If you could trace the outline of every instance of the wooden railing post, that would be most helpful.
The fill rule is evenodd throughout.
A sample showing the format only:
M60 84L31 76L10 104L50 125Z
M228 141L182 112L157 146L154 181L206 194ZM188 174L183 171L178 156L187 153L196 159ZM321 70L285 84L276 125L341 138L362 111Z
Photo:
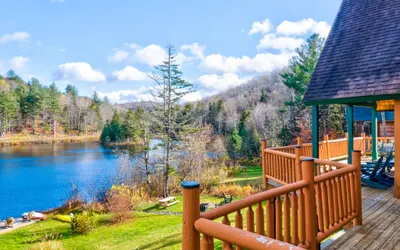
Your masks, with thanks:
M324 135L324 139L326 142L326 148L327 160L331 159L330 158L330 148L329 139L329 135L325 134L327 135Z
M361 154L363 155L366 151L367 146L366 145L366 141L365 136L366 138L366 133L364 132L362 133L361 134L362 139L361 146Z
M362 203L361 182L361 151L357 150L353 150L352 154L353 158L353 163L352 163L357 169L355 173L355 185L355 190L356 210L357 216L353 222L353 225L362 225Z
M316 224L317 226L316 217L316 204L314 184L314 158L305 158L302 162L302 170L303 180L307 181L308 185L304 190L305 202L305 213L306 235L306 240L310 245L309 249L313 250L317 250L317 237Z
M302 146L303 138L301 137L297 137L297 144L300 146Z
M196 220L200 218L200 192L199 183L194 181L183 181L181 184L183 196L183 212L182 235L182 249L185 250L187 249L200 250L200 236L199 232L195 229L194 224Z
M302 180L301 160L302 152L302 147L300 145L296 145L298 146L295 146L295 153L296 157L295 162L295 169L296 181L298 181Z
M261 141L261 147L262 165L262 170L263 180L264 188L267 189L268 187L268 180L266 176L267 172L267 170L265 152L267 142L265 139Z

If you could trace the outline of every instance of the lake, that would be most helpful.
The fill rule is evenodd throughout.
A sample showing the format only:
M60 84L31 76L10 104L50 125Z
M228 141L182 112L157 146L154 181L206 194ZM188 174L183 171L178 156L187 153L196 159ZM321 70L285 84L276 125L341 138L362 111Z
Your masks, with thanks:
M67 199L71 192L71 183L77 186L83 197L93 197L97 191L96 188L100 182L104 186L110 185L110 181L115 174L117 166L127 160L132 161L139 157L139 153L128 153L136 150L132 147L105 147L97 143L83 143L81 144L53 144L27 145L7 147L0 147L0 220L10 216L19 217L23 212L27 212L32 210L39 211L58 207ZM152 147L160 143L160 140L152 140Z

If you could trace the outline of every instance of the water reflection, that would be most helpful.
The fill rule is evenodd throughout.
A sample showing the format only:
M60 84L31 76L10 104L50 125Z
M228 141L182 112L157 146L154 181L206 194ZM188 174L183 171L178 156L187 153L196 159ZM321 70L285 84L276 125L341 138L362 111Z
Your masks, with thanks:
M104 147L96 143L85 143L81 144L55 144L29 145L6 147L0 148L0 205L0 220L8 216L18 216L24 212L31 210L37 210L37 211L60 206L69 194L71 182L78 186L84 196L91 197L97 192L94 188L100 186L103 188L108 185L115 175L117 167L127 161L133 165L141 156L140 147L130 146ZM150 153L153 158L158 154L162 154L162 149L158 148ZM160 140L152 140L152 147L160 144Z

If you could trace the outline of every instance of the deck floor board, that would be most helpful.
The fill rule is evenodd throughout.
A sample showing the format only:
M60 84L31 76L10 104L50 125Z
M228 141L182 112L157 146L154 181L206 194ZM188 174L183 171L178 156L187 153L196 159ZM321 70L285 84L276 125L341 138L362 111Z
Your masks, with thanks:
M375 250L379 249L383 250L400 249L400 199L393 198L393 189L381 190L363 187L362 190L363 214L363 225L350 228L341 236L329 244L323 249L353 249L357 250L360 249Z

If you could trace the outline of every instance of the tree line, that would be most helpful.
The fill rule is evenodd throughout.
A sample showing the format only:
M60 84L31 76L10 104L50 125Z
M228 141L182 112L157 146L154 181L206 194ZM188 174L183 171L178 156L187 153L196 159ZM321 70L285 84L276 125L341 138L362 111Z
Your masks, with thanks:
M0 137L9 134L11 135L21 133L40 135L51 135L55 136L59 133L80 135L90 133L96 133L102 130L104 122L111 117L113 110L117 108L109 104L107 98L101 99L95 91L92 98L79 96L77 88L71 84L67 85L64 91L60 91L54 82L48 86L41 84L39 80L33 77L29 82L24 82L20 76L13 70L9 70L4 76L0 75Z

